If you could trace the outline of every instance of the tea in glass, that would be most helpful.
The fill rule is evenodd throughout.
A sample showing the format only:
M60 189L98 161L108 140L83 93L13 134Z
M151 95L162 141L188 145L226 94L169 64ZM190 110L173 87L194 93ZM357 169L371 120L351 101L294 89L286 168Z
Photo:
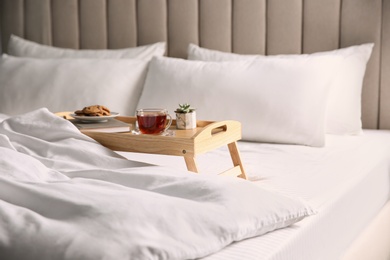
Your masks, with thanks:
M137 118L138 125L139 131L143 134L160 134L166 131L170 126L172 122L172 118L171 117L168 113L166 109L138 109L136 114ZM168 118L168 122L167 124L167 120Z

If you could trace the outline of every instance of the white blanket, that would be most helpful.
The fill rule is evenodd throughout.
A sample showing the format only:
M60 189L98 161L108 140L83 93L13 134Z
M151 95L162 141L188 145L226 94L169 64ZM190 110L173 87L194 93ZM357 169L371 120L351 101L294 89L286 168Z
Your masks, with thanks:
M165 167L153 166L127 160L80 133L70 122L55 116L44 108L24 115L7 118L0 125L0 259L191 259L203 257L219 250L232 242L259 235L289 225L313 213L312 209L300 200L263 189L241 179L192 174Z

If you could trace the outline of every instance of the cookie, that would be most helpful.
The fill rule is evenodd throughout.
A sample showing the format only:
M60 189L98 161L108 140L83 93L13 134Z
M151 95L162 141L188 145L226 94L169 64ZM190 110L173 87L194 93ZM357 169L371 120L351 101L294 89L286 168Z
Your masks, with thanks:
M100 105L94 105L85 107L81 110L76 110L74 113L79 116L107 116L111 115L110 109L107 108L107 107Z

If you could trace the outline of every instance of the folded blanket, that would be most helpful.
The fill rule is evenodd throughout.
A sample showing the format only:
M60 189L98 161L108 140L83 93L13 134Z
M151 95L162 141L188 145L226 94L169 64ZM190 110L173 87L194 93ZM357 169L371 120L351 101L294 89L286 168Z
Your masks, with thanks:
M264 234L278 228L286 227L314 213L312 208L300 200L263 189L239 178L198 175L165 167L147 165L127 160L107 149L81 133L69 122L52 114L47 109L40 109L30 113L5 119L0 126L0 259L195 259L214 253L232 242Z

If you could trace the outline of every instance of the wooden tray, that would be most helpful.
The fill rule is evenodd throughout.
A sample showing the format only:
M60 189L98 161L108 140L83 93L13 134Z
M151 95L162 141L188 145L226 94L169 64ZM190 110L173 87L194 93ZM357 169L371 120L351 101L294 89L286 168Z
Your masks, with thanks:
M237 141L241 139L241 123L236 121L220 121L216 122L208 121L197 121L197 129L187 130L179 130L175 128L176 123L173 119L172 126L169 130L173 135L154 135L134 134L130 131L135 128L136 117L129 117L119 116L115 118L129 124L129 131L117 133L100 132L95 129L82 129L81 132L102 144L102 145L115 151L119 151L144 153L183 156L189 171L198 172L195 158L199 154L208 152L218 148L224 145L228 146L231 158L233 162L233 168L221 173L222 175L237 176L246 179L246 176L237 145ZM66 119L70 119L65 114L66 112L56 113Z
M158 154L182 156L193 157L199 154L213 150L221 146L241 139L241 124L236 121L221 121L217 122L205 121L197 121L197 129L189 130L179 130L175 129L175 120L173 120L172 126L169 130L174 135L170 136L159 135L131 134L130 129L134 128L136 117L117 117L118 120L128 123L129 125L129 132L113 133L107 133L95 131L90 131L87 129L80 130L85 134L93 138L103 145L113 150L121 151Z

